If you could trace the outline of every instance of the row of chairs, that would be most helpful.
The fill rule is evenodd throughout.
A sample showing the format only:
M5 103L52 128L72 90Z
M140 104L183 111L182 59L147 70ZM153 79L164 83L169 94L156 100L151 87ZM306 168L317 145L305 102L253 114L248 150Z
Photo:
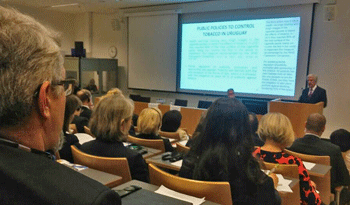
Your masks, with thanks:
M143 97L140 95L138 95L130 94L130 99L132 99L134 101L150 103L150 97ZM197 108L202 108L206 109L209 108L212 103L212 101L207 101L199 100ZM187 107L188 103L188 100L176 99L175 100L174 105L179 106Z
M230 186L228 182L210 182L194 180L179 177L168 173L160 169L153 164L149 164L149 169L150 183L158 186L163 185L170 189L186 194L193 196L202 198L204 197L208 200L216 203L223 204L232 204L232 200ZM125 183L131 180L131 176L127 159L125 158L119 158L101 157L90 155L81 151L73 145L71 147L74 160L75 163L84 165L88 167L116 175L121 176L122 180L120 184L114 184L115 187L123 183Z

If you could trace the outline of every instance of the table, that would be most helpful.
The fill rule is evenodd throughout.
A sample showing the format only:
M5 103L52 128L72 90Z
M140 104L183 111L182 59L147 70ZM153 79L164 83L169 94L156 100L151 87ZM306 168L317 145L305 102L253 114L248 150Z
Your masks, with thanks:
M123 189L132 185L136 185L142 187L142 188L150 191L154 191L158 189L159 187L155 185L150 184L136 180L132 180L128 182L118 186L112 189L115 190L119 190ZM218 204L213 202L207 201L201 204L208 205L216 205ZM122 199L122 205L123 203L123 197ZM151 202L150 204L152 204Z
M180 168L180 166L173 165L169 160L162 160L162 155L161 154L157 155L156 155L152 157L146 159L146 163L151 163L156 165L156 166L172 170L179 171L180 171L181 166Z
M110 188L112 188L116 186L122 182L122 177L104 172L97 170L89 168L86 168L86 169L79 171L78 172L88 177L97 181Z

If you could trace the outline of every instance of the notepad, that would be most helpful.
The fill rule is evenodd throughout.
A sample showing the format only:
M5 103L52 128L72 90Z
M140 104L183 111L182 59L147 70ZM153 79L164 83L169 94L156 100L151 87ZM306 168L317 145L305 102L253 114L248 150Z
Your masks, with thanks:
M278 186L276 188L277 191L288 192L293 192L291 188L290 189L289 185L292 181L293 180L288 180L284 178L281 174L276 174L276 177L277 175L279 181L278 182Z
M165 187L165 186L162 185L154 192L160 194L174 198L188 202L192 203L194 205L199 205L206 201L203 199L205 198L199 198L191 196L174 191Z
M180 167L182 166L183 160L181 160L171 163L172 165Z
M315 163L303 161L303 163L305 167L307 170L311 170L316 164Z

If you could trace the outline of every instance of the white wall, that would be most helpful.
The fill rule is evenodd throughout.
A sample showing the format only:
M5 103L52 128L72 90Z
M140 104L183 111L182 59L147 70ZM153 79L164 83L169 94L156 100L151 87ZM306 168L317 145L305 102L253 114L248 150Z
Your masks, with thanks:
M350 83L348 83L350 76L350 72L349 68L350 64L350 1L346 0L337 0L336 5L338 12L335 22L324 22L323 17L323 9L327 1L325 0L316 6L316 11L312 41L310 68L310 72L319 76L318 83L321 87L326 88L328 97L328 106L323 112L327 119L326 131L322 137L328 138L333 130L344 128L350 131Z
M54 11L50 11L43 9L33 8L22 6L12 6L23 13L27 14L33 17L38 20L42 23L47 26L49 26L55 30L61 32L62 45L62 49L66 54L70 54L71 50L69 49L74 48L75 34L75 30L76 30L74 22L75 22L75 16L74 14L70 14ZM1 6L4 3L0 3Z
M310 67L310 72L319 76L319 86L326 88L329 102L327 107L324 111L327 121L327 127L325 132L322 137L328 138L331 132L339 128L344 128L350 130L350 85L347 80L350 79L350 9L350 1L346 0L336 0L337 16L335 22L323 22L323 8L329 0L321 0L320 3L316 6L312 40ZM190 95L162 92L140 91L127 90L127 25L124 19L120 19L120 30L113 30L111 20L120 17L118 14L83 14L75 15L56 12L38 11L34 9L23 8L18 9L44 21L56 29L62 31L64 35L63 50L68 52L74 45L74 41L84 40L84 45L88 50L88 56L102 58L109 58L108 53L108 48L113 45L118 48L118 87L125 92L134 93L152 97L152 102L159 98L167 98L166 103L168 103L176 98L189 100L189 106L196 106L199 100L214 100L215 98L206 96ZM219 10L226 9L231 6L233 1L228 1L219 6L215 1L206 3L194 3L184 7L184 10L197 9L202 11L207 10L211 7ZM167 6L156 8L159 9L168 9L173 7ZM92 39L89 33L90 29L92 29ZM146 9L134 9L135 12ZM92 42L92 50L90 47L90 42ZM270 1L277 3L278 1Z

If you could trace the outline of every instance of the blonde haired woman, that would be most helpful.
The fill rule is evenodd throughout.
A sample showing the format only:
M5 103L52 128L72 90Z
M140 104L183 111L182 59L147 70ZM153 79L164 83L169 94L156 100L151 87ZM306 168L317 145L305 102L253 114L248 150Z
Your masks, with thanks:
M312 205L316 204L318 205L322 203L320 197L316 192L315 188L304 165L300 158L284 153L283 149L289 146L293 143L294 139L294 133L293 128L289 119L284 115L280 113L268 113L262 117L259 123L258 132L260 137L265 143L262 147L258 147L253 153L253 155L258 157L266 162L284 164L297 164L298 166L299 175L301 204L305 204Z
M105 97L96 105L90 121L90 126L91 132L96 138L96 140L90 141L83 144L80 149L84 152L92 155L106 157L125 157L127 158L132 178L143 181L148 182L148 169L142 155L133 150L124 147L123 142L127 137L132 121L132 116L134 108L133 102L121 95L111 95Z
M140 134L136 136L136 137L144 139L162 139L158 134L161 126L162 118L162 111L157 108L147 108L143 110L142 110L138 118L137 124L138 130ZM171 145L169 139L163 139L165 147L165 152L173 151L174 148Z

